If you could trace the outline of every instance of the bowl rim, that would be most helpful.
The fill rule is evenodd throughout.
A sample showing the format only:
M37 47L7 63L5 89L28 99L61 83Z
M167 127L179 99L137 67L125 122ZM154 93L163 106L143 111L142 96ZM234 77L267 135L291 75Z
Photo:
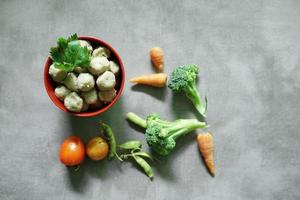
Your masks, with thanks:
M50 85L52 84L50 79L50 75L48 73L49 68L52 62L52 59L48 56L44 64L44 85L47 93L52 102L61 110L67 113L69 113L76 116L83 117L90 117L99 115L103 113L113 106L119 99L123 91L123 90L125 83L125 72L123 63L121 58L117 51L109 44L106 42L98 38L93 36L82 35L78 37L78 38L82 40L86 40L90 42L94 42L106 47L111 51L117 60L120 66L121 70L121 81L119 89L116 96L113 100L113 101L107 104L103 107L98 110L93 111L89 112L77 112L79 113L68 111L65 107L60 105L58 102L62 102L54 95L54 93Z

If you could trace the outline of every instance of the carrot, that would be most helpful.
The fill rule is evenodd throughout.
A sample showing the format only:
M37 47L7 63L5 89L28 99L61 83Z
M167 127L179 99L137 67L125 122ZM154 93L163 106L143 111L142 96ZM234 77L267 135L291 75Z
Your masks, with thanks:
M163 73L158 73L156 74L151 74L138 76L131 79L130 80L131 83L141 84L156 87L164 87L166 85L167 79L167 75Z
M151 47L149 54L150 54L150 58L156 70L160 72L161 71L163 70L164 64L164 54L163 50L159 47L153 47L152 49Z
M211 134L209 133L205 133L203 134L198 134L197 139L197 140L199 147L200 152L205 162L206 166L213 177L215 174L215 166L213 156L213 138Z

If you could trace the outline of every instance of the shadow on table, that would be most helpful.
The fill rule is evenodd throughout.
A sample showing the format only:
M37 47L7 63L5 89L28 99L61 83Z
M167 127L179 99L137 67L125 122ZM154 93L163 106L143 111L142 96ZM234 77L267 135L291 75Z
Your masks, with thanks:
M73 190L79 193L84 193L86 187L88 187L88 179L90 176L101 179L101 183L102 182L112 177L113 172L112 171L114 167L111 166L117 166L112 164L113 161L108 161L107 159L100 161L93 161L88 158L86 158L84 162L78 169L75 167L69 167L67 168L68 172L69 180L72 190Z
M200 119L199 118L200 116L190 100L182 93L172 93L171 102L171 110L173 114L175 119L184 118L191 118L190 114L191 114L195 115L192 117Z
M167 89L166 87L160 88L152 87L150 86L140 85L136 84L138 85L134 85L131 87L132 91L140 92L143 93L147 94L161 101L164 101L166 97Z
M80 193L84 191L87 181L84 168L86 167L83 165L79 167L67 167L68 174L71 187L74 191L76 191Z
M118 141L127 141L126 134L117 134L123 132L126 124L125 117L125 110L121 107L123 107L122 99L120 99L111 109L99 116L86 118L78 117L72 115L68 115L69 124L72 135L76 135L82 138L85 144L89 139L98 135L101 136L98 123L100 120L110 125L115 133ZM71 187L74 191L82 193L88 185L88 177L90 176L98 178L104 181L109 178L113 177L115 170L121 170L120 165L116 159L112 161L105 160L96 162L86 158L84 162L76 172L74 168L68 168L68 173ZM186 136L178 140L176 147L169 155L165 157L159 156L153 152L151 152L159 161L152 162L151 165L155 170L155 175L166 180L171 181L176 179L176 163L174 163L182 153L187 146L194 141L195 134L191 133ZM193 108L192 104L188 101L184 95L179 94L175 94L171 102L176 118L186 118ZM131 127L143 133L145 129L139 128L131 123L128 123ZM150 89L145 89L154 93L156 91L155 87ZM161 94L156 97L164 96L165 91L161 91ZM133 163L134 166L141 170L140 168ZM174 119L166 119L170 121Z
M205 170L207 173L208 174L213 178L214 178L214 174L213 176L208 169L204 160L199 150L199 146L197 145L195 145L196 149L197 152L198 150L198 154L200 159L198 159L200 164L199 165L199 166L203 166L205 169Z
M195 132L193 132L189 134L185 136L184 136L176 141L176 146L174 150L167 156L161 156L159 155L149 147L147 151L147 144L143 149L144 151L149 152L151 153L154 158L154 161L148 161L151 166L151 167L156 169L155 172L161 178L172 181L172 180L176 179L176 175L175 175L174 171L176 171L176 163L174 163L174 161L187 147L191 143L195 141ZM132 123L128 122L130 126L131 127L136 130L143 134L145 133L145 129L141 128L138 126ZM136 165L137 168L142 172L142 171L140 167Z
M68 115L69 124L71 132L70 136L71 135L77 135L82 139L85 144L92 138L96 136L104 137L100 131L99 125L99 121L103 121L112 127L115 134L120 133L124 128L124 117L119 116L123 114L122 111L122 98L116 104L107 111L99 116L85 118L83 117L77 117L72 115ZM109 177L113 177L113 169L117 170L117 165L112 165L112 163L117 161L108 161L107 159L100 161L93 161L86 157L84 162L77 171L74 167L68 167L68 173L71 186L74 191L80 192L84 192L84 190L87 185L88 177L91 176L98 178L104 181ZM125 136L117 135L117 138L121 140Z
M175 180L176 178L176 170L177 172L176 165L177 167L176 160L178 163L178 159L175 158L179 158L182 153L190 144L194 142L195 134L191 133L181 138L176 141L176 146L174 150L167 156L160 156L151 150L152 155L156 158L158 159L158 161L154 161L152 167L156 168L157 176L166 180L171 181Z

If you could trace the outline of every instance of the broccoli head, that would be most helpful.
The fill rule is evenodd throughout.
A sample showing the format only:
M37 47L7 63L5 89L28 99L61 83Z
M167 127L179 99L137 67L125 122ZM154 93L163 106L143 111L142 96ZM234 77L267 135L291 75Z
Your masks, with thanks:
M189 133L198 128L202 128L206 127L206 122L201 122L195 119L179 119L172 122L161 120L160 115L155 113L148 115L146 120L142 119L133 113L127 113L127 119L140 126L146 128L145 135L146 140L148 144L154 151L163 156L168 155L176 146L176 140L181 137ZM142 124L146 124L146 126L141 126Z
M200 94L197 89L196 83L197 75L199 71L199 69L197 65L189 64L191 65L184 65L176 68L172 73L169 79L168 83L168 87L174 92L184 92L189 99L190 99L197 110L200 114L202 116L205 118L207 116L205 115L207 108L207 100L205 97L205 105L202 101Z

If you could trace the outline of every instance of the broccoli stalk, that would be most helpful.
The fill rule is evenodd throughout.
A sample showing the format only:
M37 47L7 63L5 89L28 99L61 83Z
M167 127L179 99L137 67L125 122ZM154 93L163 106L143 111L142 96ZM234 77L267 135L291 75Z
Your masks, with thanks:
M197 110L203 117L206 117L205 112L206 114L206 106L207 104L204 105L204 103L202 101L200 94L197 89L195 84L191 84L193 85L187 87L184 91L185 91L187 97L190 99ZM206 98L205 99L206 101Z
M143 128L146 128L147 126L147 125L146 121L135 114L135 113L130 112L128 113L127 114L127 119L139 126Z
M198 66L194 65L185 65L183 66L177 67L172 73L169 80L168 85L169 88L174 92L184 92L189 99L190 99L197 110L200 114L202 116L205 118L207 116L205 115L207 108L207 100L205 97L205 105L203 102L201 98L200 94L197 89L196 82L197 75L199 70Z
M189 133L198 128L202 128L206 127L206 122L201 122L195 119L179 119L172 122L161 120L159 114L156 113L148 115L146 121L139 117L133 113L127 113L127 119L132 122L146 129L145 133L145 137L148 145L156 152L161 155L164 156L168 155L176 146L176 140L181 137ZM146 123L146 127L142 126Z

